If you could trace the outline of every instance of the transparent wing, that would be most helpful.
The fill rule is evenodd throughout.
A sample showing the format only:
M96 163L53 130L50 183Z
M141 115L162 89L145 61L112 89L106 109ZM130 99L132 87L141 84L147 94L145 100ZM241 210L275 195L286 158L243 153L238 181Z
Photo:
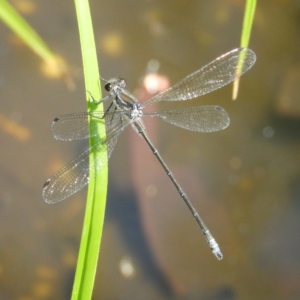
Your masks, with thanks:
M155 113L143 114L146 116L156 116L161 118L165 121L174 125L188 130L202 132L211 132L218 131L224 129L229 126L230 120L229 116L223 108L219 106L199 106L195 107L190 107L171 110Z
M128 120L123 126L110 134L105 140L101 140L69 163L57 172L49 179L45 183L43 187L42 194L44 199L47 203L52 204L63 200L76 193L88 184L90 170L96 174L102 170L104 166L106 166L117 141L118 136L131 122ZM90 166L89 161L89 153L94 154L95 166Z
M99 136L103 135L106 132L107 135L116 128L120 127L123 120L123 111L114 110L116 111L108 112L101 111L89 112L73 113L60 116L54 119L51 125L51 129L53 136L57 139L66 141L86 139L90 137ZM106 127L98 128L98 125L104 124L105 121ZM90 127L89 124L89 119L90 121Z
M235 78L240 76L252 67L256 60L256 55L251 49L245 48L238 48L227 53L219 57L210 63L186 77L170 88L158 94L146 102L143 106L147 106L155 102L162 101L174 101L187 100L206 94L222 87L233 81ZM242 62L243 64L242 68L239 70ZM239 74L237 77L237 71Z

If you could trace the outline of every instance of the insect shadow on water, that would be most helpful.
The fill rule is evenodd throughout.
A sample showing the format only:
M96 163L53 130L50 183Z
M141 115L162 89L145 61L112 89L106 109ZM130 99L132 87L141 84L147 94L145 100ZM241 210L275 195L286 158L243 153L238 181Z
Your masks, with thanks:
M158 117L165 121L174 125L188 130L200 132L213 132L227 128L230 122L230 118L224 109L219 106L203 106L189 107L157 112L146 113L142 110L151 104L163 101L182 101L192 99L211 92L228 84L251 68L255 62L256 56L252 50L247 48L237 48L221 56L183 79L168 89L156 95L142 105L125 88L127 83L121 78L113 78L106 81L105 89L109 94L98 102L90 95L95 104L100 104L108 100L112 100L107 110L103 111L74 113L61 116L54 119L51 126L53 136L59 140L69 141L86 139L92 137L105 135L107 137L100 140L57 172L45 182L42 192L43 197L46 202L52 204L63 200L77 192L89 183L90 172L96 174L101 171L108 161L116 144L119 134L130 125L143 137L160 163L200 227L213 254L220 260L223 256L217 243L204 222L179 184L155 147L149 139L142 121L143 117ZM89 161L90 153L94 154L95 163L90 166ZM98 125L105 122L105 129L98 129Z

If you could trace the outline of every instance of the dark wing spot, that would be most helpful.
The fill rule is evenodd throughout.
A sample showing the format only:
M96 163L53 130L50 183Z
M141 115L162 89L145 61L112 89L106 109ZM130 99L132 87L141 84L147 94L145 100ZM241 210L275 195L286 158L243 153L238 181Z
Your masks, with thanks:
M49 179L44 183L43 188L46 188L49 184L51 180Z

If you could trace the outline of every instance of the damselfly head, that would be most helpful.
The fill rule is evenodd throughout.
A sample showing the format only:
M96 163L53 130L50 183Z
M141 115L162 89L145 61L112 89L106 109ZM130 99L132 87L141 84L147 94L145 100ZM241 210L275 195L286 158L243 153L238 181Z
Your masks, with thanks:
M124 89L126 86L126 81L122 78L113 78L108 80L104 87L106 91L110 92L111 91L116 91L122 89Z

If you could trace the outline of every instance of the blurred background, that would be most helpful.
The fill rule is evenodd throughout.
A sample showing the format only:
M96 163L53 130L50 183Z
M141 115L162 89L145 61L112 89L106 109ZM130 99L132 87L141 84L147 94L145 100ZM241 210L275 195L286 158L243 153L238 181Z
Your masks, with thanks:
M175 108L197 105L219 105L226 109L231 119L231 124L226 130L208 134L191 132L151 119L146 123L150 137L218 241L224 255L223 261L219 261L212 255L195 221L144 141L130 127L121 135L110 161L107 211L93 299L192 299L218 300L245 299L300 299L300 293L300 217L300 46L300 0L275 0L271 1L258 1L250 45L257 55L257 61L253 68L242 77L237 101L231 101L232 85L191 101L162 103L153 109ZM11 2L53 50L66 61L76 88L70 89L63 82L52 77L51 70L45 69L39 58L18 39L4 24L0 23L0 145L0 299L34 300L39 299L70 299L85 205L86 189L57 205L48 205L42 200L41 189L46 179L85 149L86 143L57 141L51 136L50 123L58 115L86 110L81 54L73 1L15 0ZM245 1L239 0L142 1L132 0L100 1L90 0L101 75L106 79L119 75L126 79L128 89L143 102L152 96L146 91L145 78L150 72L154 73L157 90L164 89L226 52L239 47Z

